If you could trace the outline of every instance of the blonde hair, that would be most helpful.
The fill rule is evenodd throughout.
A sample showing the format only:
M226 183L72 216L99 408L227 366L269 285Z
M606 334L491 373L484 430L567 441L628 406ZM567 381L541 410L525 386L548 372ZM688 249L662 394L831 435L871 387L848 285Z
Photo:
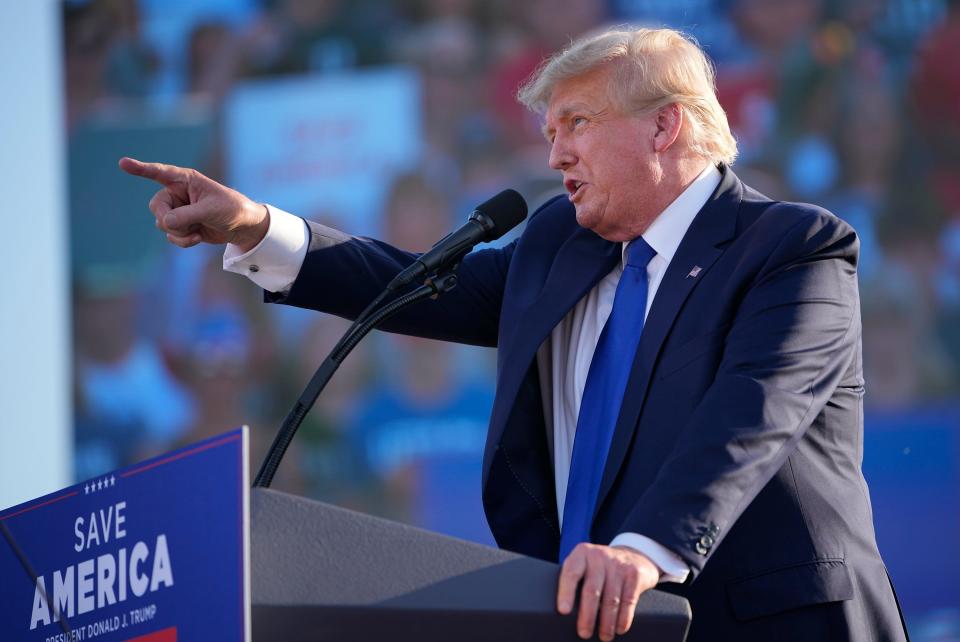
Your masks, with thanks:
M678 104L684 111L688 128L688 147L695 153L716 163L732 164L737 156L737 144L730 130L726 115L716 97L714 68L693 38L675 30L641 28L634 30L611 30L574 41L568 48L548 58L519 89L517 100L533 111L542 114L546 111L552 92L558 82L582 75L609 64L613 65L609 89L611 97L620 108L628 112L640 113L653 111L670 104Z

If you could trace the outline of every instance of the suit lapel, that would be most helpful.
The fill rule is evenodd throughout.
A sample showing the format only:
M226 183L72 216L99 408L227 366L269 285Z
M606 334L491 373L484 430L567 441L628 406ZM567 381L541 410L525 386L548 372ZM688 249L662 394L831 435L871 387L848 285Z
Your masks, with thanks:
M511 406L517 385L526 372L539 347L555 327L586 293L611 271L621 257L620 244L606 241L588 229L578 228L556 254L542 289L528 305L522 306L517 316L517 325L499 348L504 369L501 375L501 392L505 393L503 401Z
M501 334L499 361L501 365L497 394L491 416L491 421L484 458L484 484L486 484L494 451L499 447L520 387L531 366L537 350L553 329L587 292L612 269L621 256L620 244L605 241L590 230L578 227L557 252L540 292L528 304L519 306L514 327ZM527 489L537 489L541 498L554 496L552 467L542 471L527 468L515 470ZM530 439L547 438L530 432ZM550 385L548 381L540 385Z
M725 169L721 182L714 194L695 217L670 263L658 289L644 326L608 454L595 510L599 509L617 476L635 430L662 345L689 295L722 253L718 247L733 236L743 187L731 170Z

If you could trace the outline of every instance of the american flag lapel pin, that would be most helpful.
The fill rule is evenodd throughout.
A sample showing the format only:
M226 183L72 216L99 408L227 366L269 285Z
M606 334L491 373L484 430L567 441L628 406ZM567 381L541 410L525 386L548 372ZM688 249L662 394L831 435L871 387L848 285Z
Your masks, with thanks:
M690 271L687 276L686 278L696 278L702 270L701 266L695 265Z

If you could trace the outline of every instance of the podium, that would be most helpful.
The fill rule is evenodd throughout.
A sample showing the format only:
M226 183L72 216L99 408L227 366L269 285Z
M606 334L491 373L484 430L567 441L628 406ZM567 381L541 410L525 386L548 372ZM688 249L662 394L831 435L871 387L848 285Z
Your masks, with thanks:
M0 511L0 628L4 639L32 642L96 639L100 642L166 642L210 640L309 642L344 641L576 641L576 615L558 616L555 606L559 567L553 564L268 489L250 487L247 472L247 433L245 427ZM683 642L690 623L690 606L683 598L653 590L642 594L631 632L617 639L653 642Z
M253 639L303 642L354 641L478 642L491 640L572 642L580 639L576 634L576 613L562 617L555 612L558 565L449 537L280 492L257 488L250 493ZM686 599L654 590L642 594L631 631L616 639L655 642L683 642L692 616Z

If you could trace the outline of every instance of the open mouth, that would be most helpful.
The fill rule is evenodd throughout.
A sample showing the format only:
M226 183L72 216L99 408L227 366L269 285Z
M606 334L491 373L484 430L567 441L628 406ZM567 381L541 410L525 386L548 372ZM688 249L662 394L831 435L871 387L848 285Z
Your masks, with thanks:
M564 184L569 194L569 199L572 203L576 200L586 185L584 182L571 179L567 179Z

